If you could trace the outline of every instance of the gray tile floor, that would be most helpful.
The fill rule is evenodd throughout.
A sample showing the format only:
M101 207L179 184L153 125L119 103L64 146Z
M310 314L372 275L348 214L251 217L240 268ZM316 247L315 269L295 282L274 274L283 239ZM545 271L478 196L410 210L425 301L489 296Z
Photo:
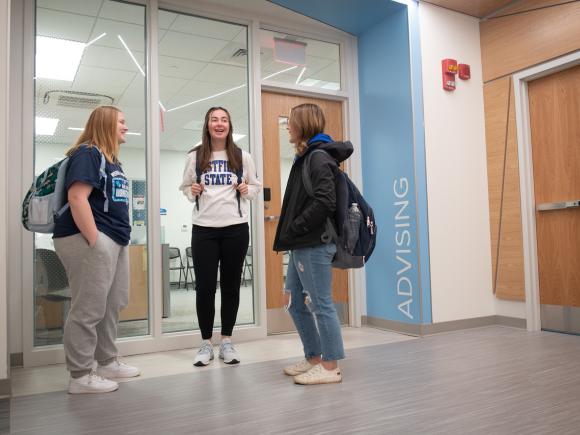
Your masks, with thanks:
M292 379L281 374L281 368L294 360L267 361L213 370L146 379L124 384L117 393L91 396L72 396L59 392L12 398L12 433L21 434L201 434L272 434L346 434L579 434L580 428L580 337L542 332L535 333L504 327L487 327L350 350L342 365L344 379L342 384L308 387L293 385Z

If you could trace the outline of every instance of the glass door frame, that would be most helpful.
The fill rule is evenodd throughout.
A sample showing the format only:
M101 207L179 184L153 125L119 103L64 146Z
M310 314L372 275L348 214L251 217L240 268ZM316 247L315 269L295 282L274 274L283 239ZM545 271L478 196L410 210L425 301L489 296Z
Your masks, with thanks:
M147 243L148 253L149 335L118 339L118 347L121 355L129 355L189 348L194 347L201 337L199 330L162 333L162 270L161 215L152 211L160 208L160 130L158 104L159 99L158 52L158 14L160 9L248 26L248 65L249 131L252 155L259 175L263 174L261 107L261 90L268 89L327 98L336 98L344 101L345 135L360 144L360 129L358 117L358 82L356 54L356 38L337 30L315 34L307 24L285 28L281 25L261 22L259 17L249 11L225 16L223 7L204 6L204 10L196 10L185 0L162 2L155 0L130 0L129 3L146 6L145 34L146 38L146 82L147 120L146 161L148 214ZM303 87L272 83L262 84L260 69L260 32L261 28L300 35L340 45L341 61L341 91L318 90L314 92ZM18 177L24 187L28 186L33 175L34 153L33 121L34 117L34 81L35 0L24 0L24 14L22 84L22 158L12 175ZM22 341L23 365L27 367L65 362L62 345L34 347L33 276L29 271L33 261L33 234L20 227L21 236L20 275L22 302ZM267 335L266 324L265 269L264 250L270 248L264 246L263 199L261 195L253 205L252 213L254 274L255 282L253 291L255 323L251 325L237 326L235 332L237 342L263 338ZM358 326L366 305L364 271L349 272L350 301L349 317L353 326ZM348 167L351 177L359 184L362 180L360 154L355 153ZM19 207L21 198L14 197L12 207Z

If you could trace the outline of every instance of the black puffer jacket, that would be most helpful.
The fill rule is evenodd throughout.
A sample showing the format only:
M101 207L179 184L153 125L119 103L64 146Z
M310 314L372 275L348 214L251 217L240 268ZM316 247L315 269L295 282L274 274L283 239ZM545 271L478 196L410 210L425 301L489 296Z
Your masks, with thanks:
M325 229L326 217L334 215L336 204L335 179L339 163L347 159L353 153L353 145L349 142L314 142L309 146L304 154L296 159L291 169L283 201L280 219L278 225L273 248L276 252L317 246L323 243L321 239ZM302 178L302 170L305 157L315 149L323 149L328 153L315 153L312 157L310 163L310 174L313 188L314 198L309 197L305 189Z

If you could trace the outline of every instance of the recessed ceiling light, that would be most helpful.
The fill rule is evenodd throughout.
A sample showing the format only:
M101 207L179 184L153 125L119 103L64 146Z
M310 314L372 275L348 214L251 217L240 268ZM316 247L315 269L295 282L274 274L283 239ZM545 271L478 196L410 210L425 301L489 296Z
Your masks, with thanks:
M43 78L68 81L73 81L76 75L86 44L80 42L41 36L36 37L36 78Z
M59 123L59 119L50 118L42 117L35 117L35 135L40 135L53 136Z

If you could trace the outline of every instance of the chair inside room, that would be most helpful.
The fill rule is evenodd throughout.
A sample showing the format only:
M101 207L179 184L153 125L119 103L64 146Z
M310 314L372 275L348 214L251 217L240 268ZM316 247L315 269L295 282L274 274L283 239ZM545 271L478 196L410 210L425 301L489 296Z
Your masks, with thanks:
M194 274L193 267L192 247L187 247L186 250L186 259L185 282L185 287L187 291L189 289L188 285L191 284L194 290L195 288Z
M181 288L182 276L183 275L185 283L186 276L185 272L186 272L182 259L180 249L176 247L169 247L169 266L170 274L172 270L173 271L179 271L179 279L177 282L173 281L169 281L171 285L176 284L178 288Z
M248 246L248 248L244 261L242 273L242 286L246 286L248 278L247 278L249 275L249 281L251 282L253 281L252 254L252 246Z
M68 280L64 266L58 257L55 251L48 249L44 249L38 248L36 252L35 260L36 264L35 289L35 294L38 299L36 313L37 320L36 325L44 325L44 329L49 329L52 327L63 327L70 307L71 295ZM62 304L62 318L51 321L45 318L43 322L39 322L40 311L45 307L42 301L53 303Z

